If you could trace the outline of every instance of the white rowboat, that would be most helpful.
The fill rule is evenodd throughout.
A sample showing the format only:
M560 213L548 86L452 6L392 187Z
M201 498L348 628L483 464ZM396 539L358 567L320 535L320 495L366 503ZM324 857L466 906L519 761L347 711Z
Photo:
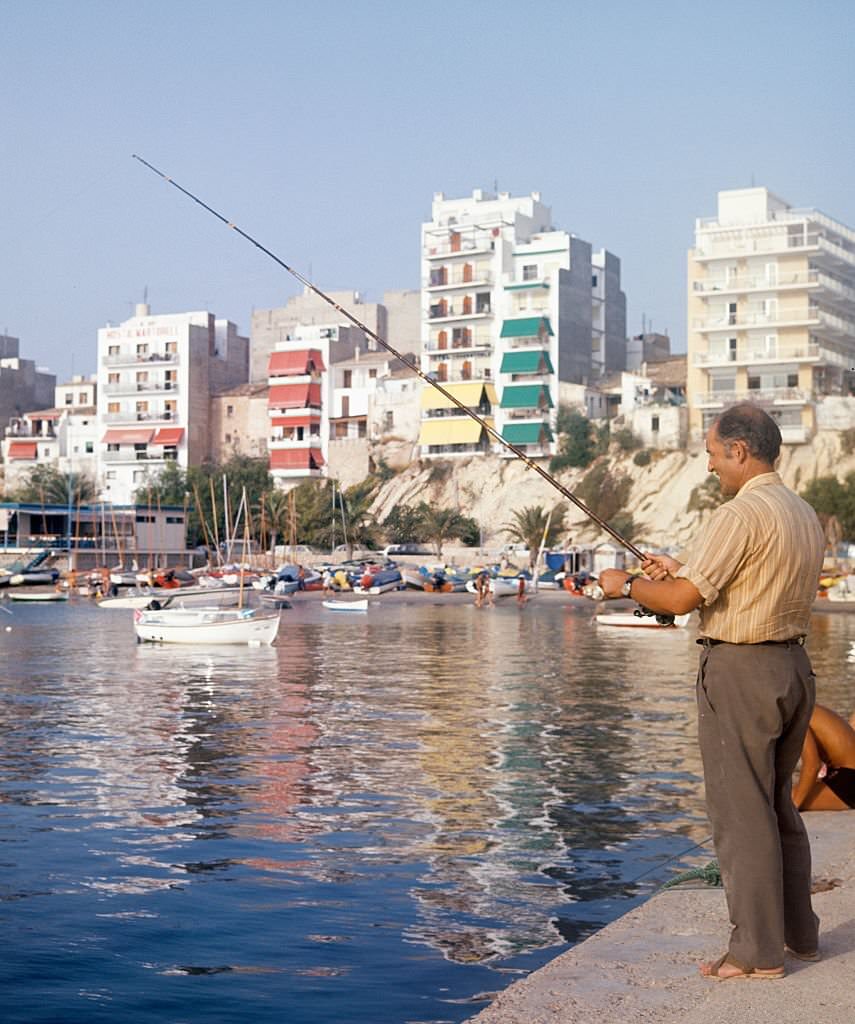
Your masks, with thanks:
M675 616L673 624L664 625L659 623L654 615L638 616L631 612L625 613L612 613L600 614L596 616L597 625L615 626L633 628L673 629L685 627L690 618L689 614Z
M369 603L367 599L361 599L363 600L345 601L323 600L322 605L326 608L333 611L356 612L367 612Z

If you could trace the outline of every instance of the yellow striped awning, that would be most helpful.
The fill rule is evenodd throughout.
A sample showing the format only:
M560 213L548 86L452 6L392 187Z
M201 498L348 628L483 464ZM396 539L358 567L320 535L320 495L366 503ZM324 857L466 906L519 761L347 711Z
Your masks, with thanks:
M498 404L494 385L490 382L472 381L442 384L443 388L468 407L477 407L481 402L482 390L486 389L486 396L491 405ZM423 388L421 394L421 409L426 410L453 408L455 404L449 400L435 388L428 385Z
M441 417L422 421L418 445L441 445L478 444L483 429L480 423L468 417L462 418ZM489 426L493 427L495 423L490 419L485 419Z

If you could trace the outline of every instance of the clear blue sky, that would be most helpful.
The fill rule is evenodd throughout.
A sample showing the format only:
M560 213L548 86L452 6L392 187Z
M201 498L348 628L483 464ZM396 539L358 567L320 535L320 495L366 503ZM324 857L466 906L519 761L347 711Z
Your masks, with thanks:
M481 186L521 194L540 189L557 225L621 257L631 333L639 331L643 314L685 349L685 258L696 216L713 215L717 189L764 184L796 206L814 206L854 226L855 5L848 0L719 2L464 2L233 0L0 0L3 82L0 92L0 330L21 338L22 353L60 375L94 371L97 328L128 317L146 288L155 314L207 308L249 330L251 310L281 304L299 288L284 271L130 158L136 151L217 208L325 289L358 289L375 301L388 288L419 287L419 227L437 190L456 197Z

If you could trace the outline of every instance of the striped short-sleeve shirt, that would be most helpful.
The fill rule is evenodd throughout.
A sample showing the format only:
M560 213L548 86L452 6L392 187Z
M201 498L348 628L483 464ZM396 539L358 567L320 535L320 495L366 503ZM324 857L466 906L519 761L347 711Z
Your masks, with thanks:
M768 640L784 640L806 634L823 560L825 544L823 531L812 507L785 486L776 472L751 477L732 500L716 509L702 538L695 544L677 576L690 580L704 598L700 610L700 635L733 643L753 644Z

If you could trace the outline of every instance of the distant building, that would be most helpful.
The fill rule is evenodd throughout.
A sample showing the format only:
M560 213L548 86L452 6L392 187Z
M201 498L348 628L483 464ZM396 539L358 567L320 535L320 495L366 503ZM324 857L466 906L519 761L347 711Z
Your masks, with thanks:
M689 252L688 297L688 396L691 433L698 439L718 414L735 401L749 400L763 406L778 421L785 444L808 441L816 425L816 396L851 394L855 373L855 230L814 209L795 209L764 187L719 191L717 216L696 220L694 248Z
M33 360L21 358L19 353L20 343L18 338L6 335L0 335L0 431L4 430L12 419L32 410L47 408L53 400L56 376L38 368Z
M621 374L621 401L620 412L625 423L644 447L677 450L684 448L687 440L688 414L686 403L686 356L678 356L667 360L645 363L634 373L625 372Z
M550 209L540 201L540 193L515 198L504 192L494 196L479 189L464 199L446 199L442 193L435 194L430 221L422 225L422 368L468 408L476 410L507 439L535 457L553 454L557 390L562 382L586 385L609 371L623 369L625 354L625 297L620 289L620 260L604 250L593 254L590 244L552 226ZM423 416L419 441L422 455L446 457L501 448L479 424L441 394L426 387L421 394Z
M377 344L330 305L306 287L301 295L291 297L283 307L255 310L252 315L251 340L250 382L267 380L270 357L279 347L315 328L318 334L322 330L335 331L335 343L342 346L350 344L352 352L358 345L363 351L375 349ZM385 340L387 335L387 313L384 305L364 302L360 294L354 291L328 292L330 298L350 312L369 329Z
M667 359L670 355L670 337L666 334L650 332L643 332L628 339L626 343L626 370L632 372L638 370L642 364Z
M54 404L46 409L34 410L12 419L6 429L2 444L3 458L6 464L6 494L10 493L25 481L31 470L41 464L64 474L80 474L95 481L97 476L97 455L98 427L96 403L97 377L74 376L71 381L57 386L54 395Z
M172 461L183 468L203 462L211 449L210 396L246 381L248 370L248 339L240 335L235 324L204 311L175 314L152 315L147 304L140 304L133 317L119 325L102 328L98 333L98 416L101 432L98 448L98 465L103 499L124 505L132 502L134 493Z
M244 383L211 396L210 431L211 442L210 457L215 464L224 462L234 455L240 455L256 458L267 457L270 420L268 413L268 383L264 382Z

